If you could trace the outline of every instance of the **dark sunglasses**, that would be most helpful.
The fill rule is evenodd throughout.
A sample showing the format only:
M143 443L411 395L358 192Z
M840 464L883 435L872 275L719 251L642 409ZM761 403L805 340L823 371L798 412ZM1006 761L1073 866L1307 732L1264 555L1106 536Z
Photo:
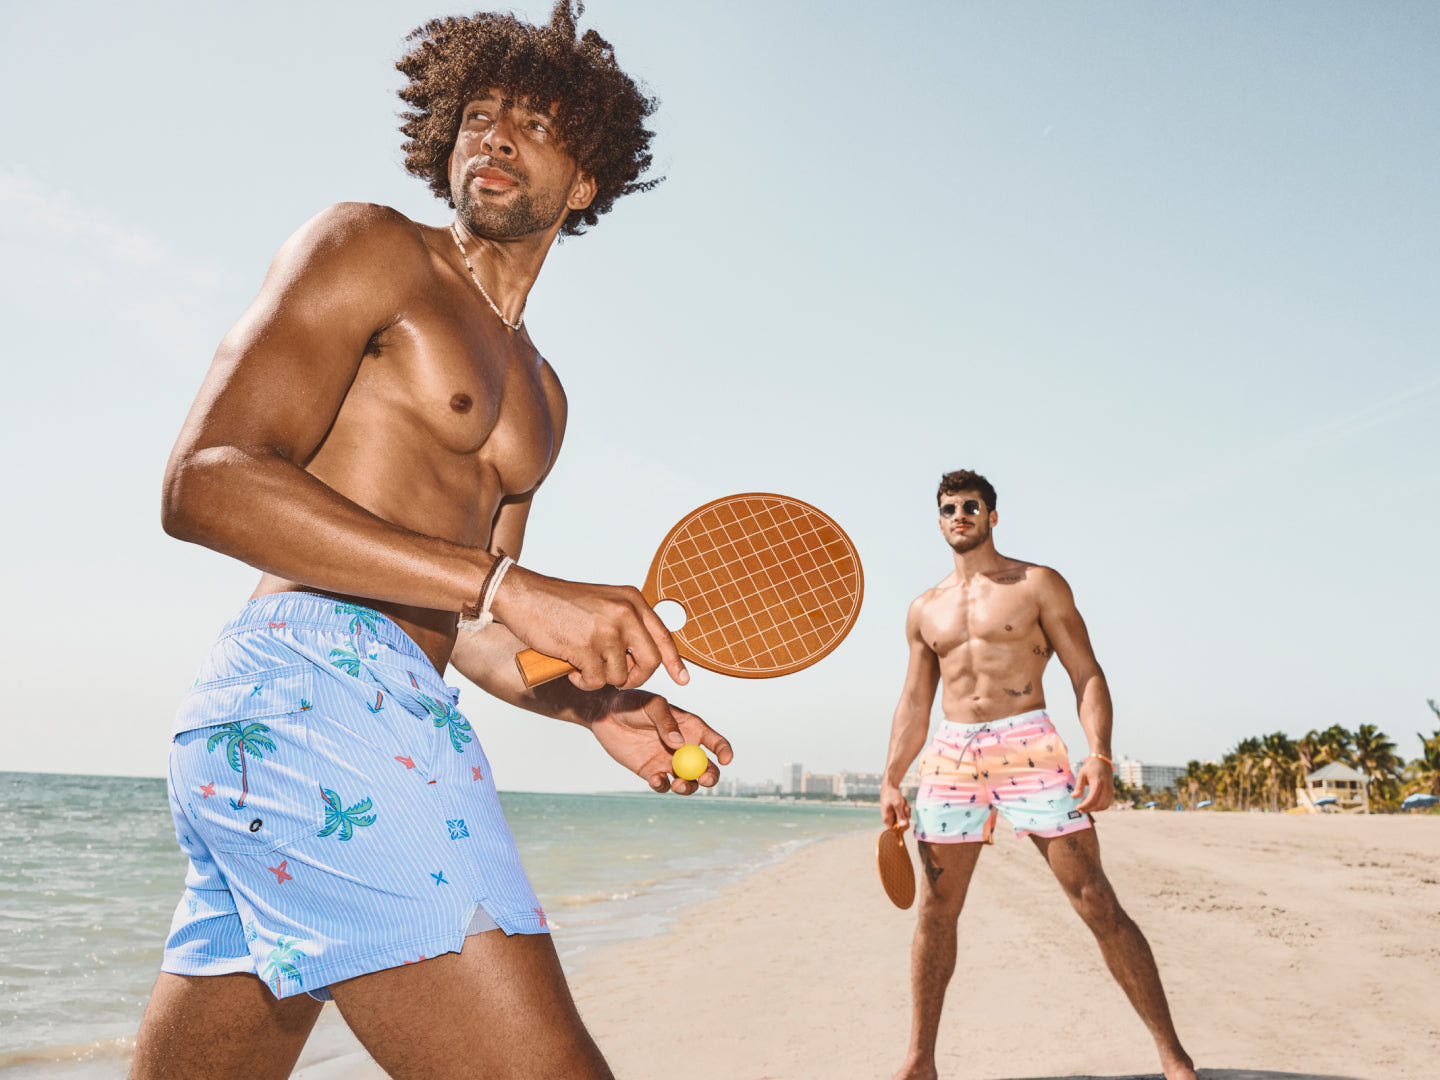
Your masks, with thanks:
M975 499L966 499L958 508L962 515L968 517L978 515L982 508L982 503ZM957 509L957 504L953 503L944 503L939 508L940 515L945 518L953 517Z

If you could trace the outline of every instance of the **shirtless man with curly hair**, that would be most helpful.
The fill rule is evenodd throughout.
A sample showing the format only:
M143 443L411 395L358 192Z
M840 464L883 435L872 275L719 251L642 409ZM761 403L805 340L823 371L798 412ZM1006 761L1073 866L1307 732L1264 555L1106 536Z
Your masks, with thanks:
M646 189L653 108L593 29L578 37L570 0L560 0L546 27L496 13L433 21L417 30L403 59L407 167L456 209L449 226L426 226L378 205L335 205L305 225L280 250L255 301L223 341L171 456L164 483L163 524L169 534L245 561L262 572L250 601L222 632L176 716L170 766L171 809L190 870L138 1038L131 1076L261 1080L288 1076L325 1000L333 1000L369 1053L395 1078L612 1076L580 1020L550 941L546 917L520 865L483 752L443 675L448 664L503 701L587 727L611 756L659 790L691 794L698 784L669 775L670 753L684 742L704 744L726 765L732 751L702 720L639 688L660 665L681 685L689 679L667 631L635 589L574 583L517 566L533 496L557 458L566 422L566 396L524 326L525 300L557 235L582 233L623 194ZM526 644L575 665L570 680L527 691L512 658ZM713 763L698 785L719 779Z
M936 1042L943 1000L957 959L957 921L979 856L1001 813L1020 835L1030 836L1099 945L1106 963L1155 1039L1166 1080L1196 1080L1192 1061L1178 1040L1152 953L1141 931L1122 908L1103 870L1090 812L1104 810L1113 799L1110 695L1070 588L1055 570L1002 555L994 548L997 494L986 477L965 469L942 476L937 493L940 530L953 555L953 571L912 603L905 626L911 659L895 715L880 798L885 825L910 824L910 808L900 791L901 779L922 749L914 831L925 870L912 953L912 1028L909 1052L894 1080L936 1080ZM1053 654L1069 674L1090 750L1078 774L1072 774L1067 748L1046 715L1042 676ZM1066 987L1036 986L1036 1007L1064 1006ZM931 709L937 687L941 689L944 720L926 747Z

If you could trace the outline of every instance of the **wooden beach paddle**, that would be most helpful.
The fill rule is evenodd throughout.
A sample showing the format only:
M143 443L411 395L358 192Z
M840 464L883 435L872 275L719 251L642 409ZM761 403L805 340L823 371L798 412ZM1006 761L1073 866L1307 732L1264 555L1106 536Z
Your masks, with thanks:
M916 890L915 871L903 836L905 825L898 824L884 830L879 836L876 849L877 865L882 885L890 900L900 909L908 909L914 901Z
M751 492L715 500L688 513L669 531L657 550L641 593L650 606L669 599L684 608L686 623L671 633L681 657L710 671L743 678L769 678L788 674L812 665L836 648L854 625L863 600L863 572L855 545L835 521L811 505L784 495ZM575 670L567 662L527 648L515 657L526 686L534 687Z

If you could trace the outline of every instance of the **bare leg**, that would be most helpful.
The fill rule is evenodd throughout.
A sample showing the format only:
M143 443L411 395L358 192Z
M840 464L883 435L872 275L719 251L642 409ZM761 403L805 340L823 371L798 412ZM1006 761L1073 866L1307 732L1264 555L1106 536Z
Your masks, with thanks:
M934 844L920 841L918 845L925 873L920 885L917 925L912 947L912 1027L910 1044L904 1064L895 1076L895 1080L936 1080L935 1047L945 992L955 967L957 944L957 922L983 843Z
M568 989L549 935L508 935L494 930L466 937L463 951L350 979L332 986L334 999L348 1025L379 1064L396 1080L592 1080L614 1080L611 1072L585 1028Z
M130 1072L131 1080L281 1080L288 1077L322 1008L322 1003L303 994L277 1000L254 973L198 977L161 973L142 1019Z
M1137 925L1123 910L1101 866L1097 834L1093 828L1055 838L1032 837L1068 896L1073 906L1095 936L1107 966L1154 1038L1167 1080L1196 1080L1193 1063L1178 1039L1150 947Z

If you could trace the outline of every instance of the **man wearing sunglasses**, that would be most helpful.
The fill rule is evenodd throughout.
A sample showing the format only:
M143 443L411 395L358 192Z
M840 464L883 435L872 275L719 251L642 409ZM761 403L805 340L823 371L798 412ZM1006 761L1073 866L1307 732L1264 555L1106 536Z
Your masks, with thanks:
M938 491L940 531L952 550L954 571L914 601L906 618L910 657L904 688L894 718L881 795L882 816L886 826L909 826L912 817L899 783L922 748L914 830L925 869L912 956L912 1030L909 1052L895 1080L934 1080L936 1040L944 994L956 963L958 918L978 856L1002 813L1020 836L1029 834L1099 944L1105 961L1155 1039L1166 1080L1196 1080L1192 1062L1177 1038L1151 950L1136 924L1123 911L1101 867L1097 839L1089 813L1107 808L1113 797L1110 695L1070 589L1058 572L999 554L995 549L996 493L984 476L964 469L942 476ZM1046 716L1041 675L1054 653L1071 678L1090 751L1078 774L1072 774L1065 745ZM944 721L927 748L929 717L937 686L941 687Z

